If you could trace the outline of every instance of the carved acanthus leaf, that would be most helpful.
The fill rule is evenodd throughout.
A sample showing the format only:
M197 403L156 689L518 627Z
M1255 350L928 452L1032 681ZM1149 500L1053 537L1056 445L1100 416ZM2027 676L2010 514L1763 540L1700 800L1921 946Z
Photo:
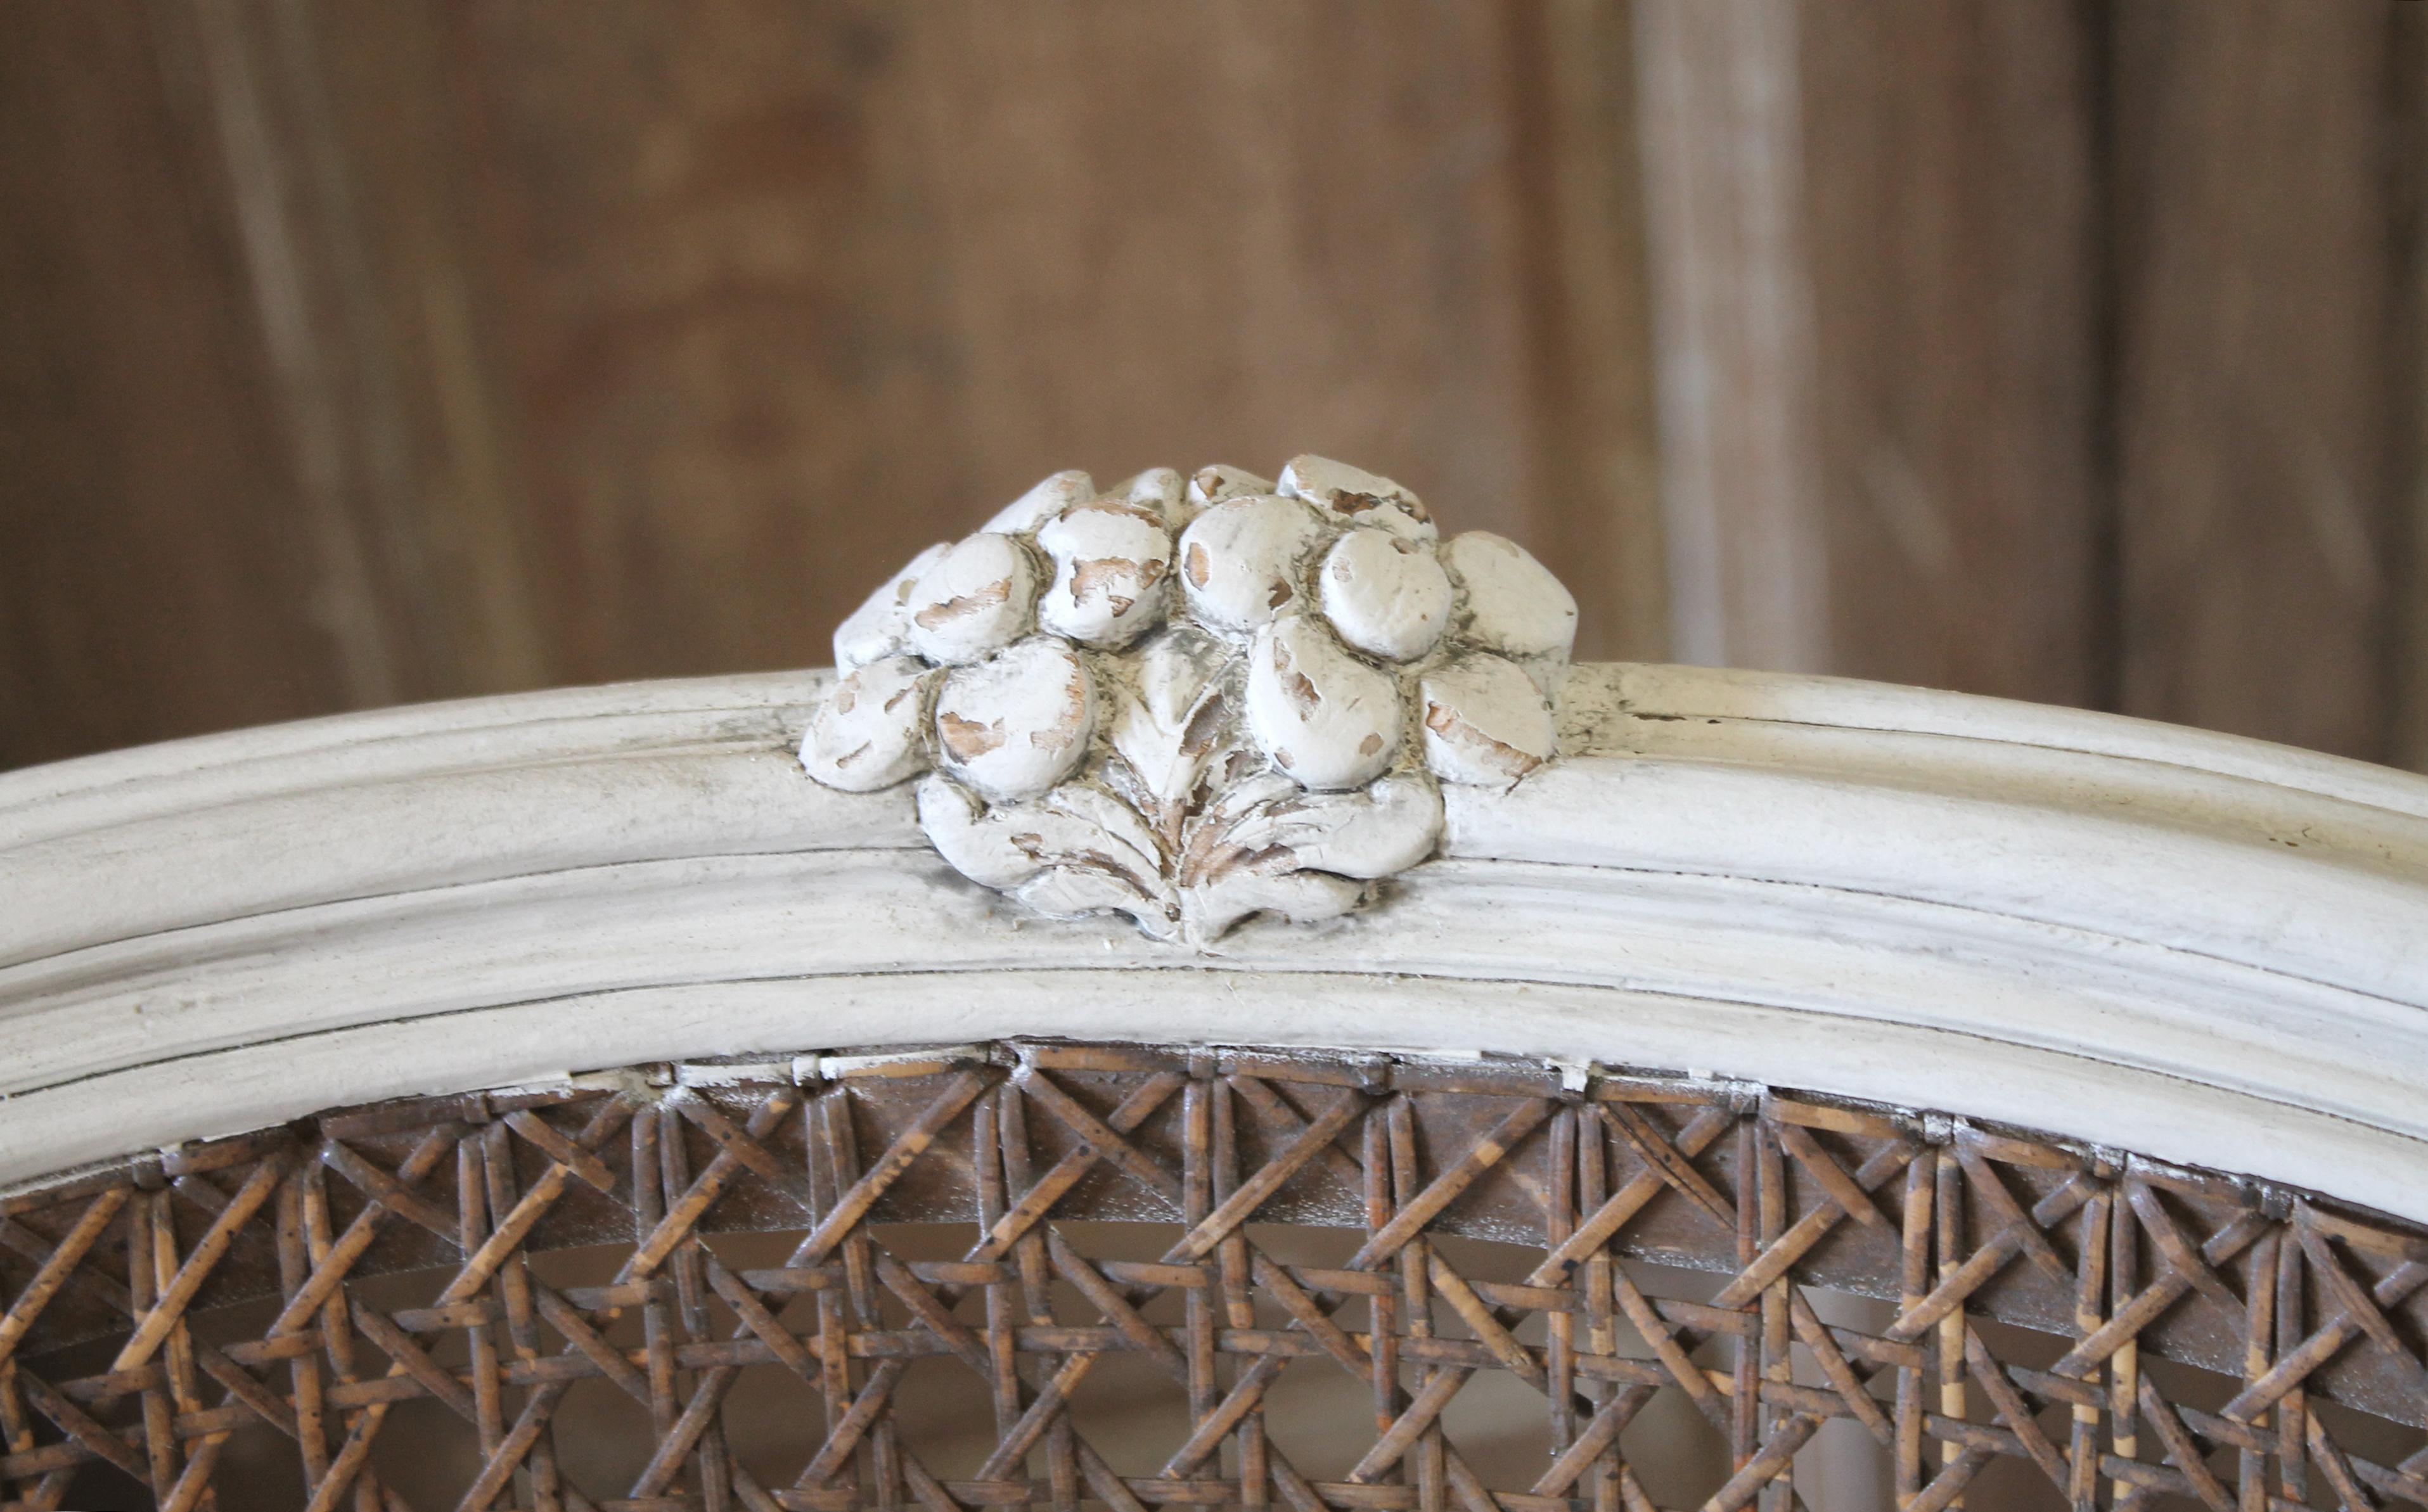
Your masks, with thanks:
M1115 758L1107 777L1147 818L1168 854L1176 854L1187 817L1203 804L1224 759L1239 749L1233 690L1225 675L1233 659L1229 647L1192 626L1174 625L1157 634L1139 649L1113 695L1115 707L1108 733Z

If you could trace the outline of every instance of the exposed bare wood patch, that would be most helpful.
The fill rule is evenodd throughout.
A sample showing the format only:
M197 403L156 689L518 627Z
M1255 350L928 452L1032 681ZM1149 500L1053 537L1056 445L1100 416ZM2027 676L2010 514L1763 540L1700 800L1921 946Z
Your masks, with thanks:
M936 630L972 615L1005 604L1010 597L1009 582L999 581L984 586L972 593L961 595L924 607L913 616L913 622L924 629Z
M947 712L939 715L938 724L941 736L946 748L956 760L966 762L1000 748L1007 738L1000 719L982 724Z

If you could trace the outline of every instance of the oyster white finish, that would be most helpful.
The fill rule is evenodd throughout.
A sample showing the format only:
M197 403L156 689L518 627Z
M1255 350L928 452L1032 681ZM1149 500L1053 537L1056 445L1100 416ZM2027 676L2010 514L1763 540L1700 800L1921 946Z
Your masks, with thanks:
M1085 472L1054 473L959 544L930 549L873 596L837 636L839 654L875 654L902 640L912 652L853 669L811 715L799 755L810 777L843 791L869 792L938 767L921 785L916 813L939 852L965 876L1053 916L1123 912L1154 937L1203 945L1259 912L1301 922L1330 919L1372 900L1371 883L1432 853L1442 830L1436 780L1507 787L1558 754L1550 698L1573 644L1577 606L1552 575L1512 541L1479 532L1436 547L1437 530L1415 492L1388 479L1320 457L1299 456L1271 484L1235 468L1154 469L1100 493ZM1404 859L1383 870L1324 865L1315 856ZM1421 703L1422 739L1412 738L1408 704ZM1040 597L1036 556L1053 564ZM1101 742L1099 705L1115 711Z
M861 797L812 783L790 743L830 683L823 672L581 690L377 713L156 747L0 776L0 1177L25 1179L145 1147L273 1123L331 1104L520 1082L630 1061L1039 1035L1476 1051L1679 1069L1962 1113L2310 1188L2421 1220L2428 1207L2428 781L2332 758L2116 718L1860 683L1681 668L1585 666L1566 676L1562 760L1510 790L1447 785L1443 854L1401 875L1380 906L1319 929L1250 922L1205 955L1145 940L1123 919L1039 920L960 877L927 848L909 785Z

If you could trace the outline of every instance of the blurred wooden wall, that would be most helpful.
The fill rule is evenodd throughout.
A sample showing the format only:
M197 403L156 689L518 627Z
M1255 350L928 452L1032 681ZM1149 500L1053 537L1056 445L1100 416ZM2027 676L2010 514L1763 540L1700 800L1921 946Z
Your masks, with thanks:
M1457 525L1501 529L1549 559L1587 602L1583 652L1821 669L2110 708L2395 760L2428 757L2428 595L2422 592L2420 140L2428 66L2418 6L2384 0L1301 0L1146 7L1115 0L103 0L0 2L0 764L384 702L570 682L823 663L829 627L888 567L1058 468L1278 462L1322 450L1401 476Z

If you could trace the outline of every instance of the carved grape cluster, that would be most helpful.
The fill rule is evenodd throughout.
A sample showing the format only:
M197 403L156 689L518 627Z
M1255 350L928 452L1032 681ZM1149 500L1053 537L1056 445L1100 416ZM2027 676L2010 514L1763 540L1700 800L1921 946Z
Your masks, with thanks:
M1380 879L1433 852L1444 812L1435 781L1507 787L1557 754L1552 694L1572 645L1577 605L1550 571L1506 538L1477 531L1443 540L1417 495L1392 481L1321 457L1300 456L1272 483L1229 467L1152 470L1105 492L1075 470L1050 476L963 540L925 551L844 622L834 636L839 681L812 715L800 753L810 776L844 791L870 792L927 773L916 795L922 827L956 869L1052 914L1124 912L1153 935L1206 945L1249 913L1323 918L1353 909Z

